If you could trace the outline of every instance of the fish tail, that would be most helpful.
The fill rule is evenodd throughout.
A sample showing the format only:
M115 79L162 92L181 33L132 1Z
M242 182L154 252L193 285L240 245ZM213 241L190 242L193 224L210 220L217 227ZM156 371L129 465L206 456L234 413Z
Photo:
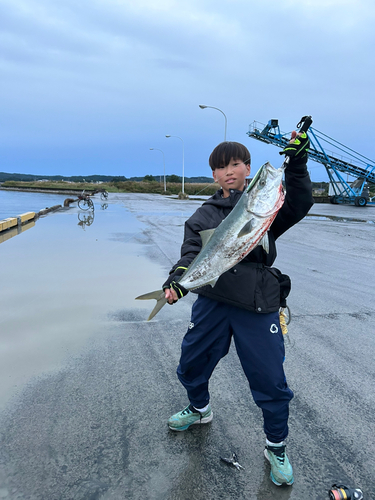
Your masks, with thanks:
M157 302L154 308L150 314L147 320L148 321L152 319L161 309L167 302L167 299L165 298L165 294L163 290L159 290L151 292L136 297L136 300L144 300L155 299Z

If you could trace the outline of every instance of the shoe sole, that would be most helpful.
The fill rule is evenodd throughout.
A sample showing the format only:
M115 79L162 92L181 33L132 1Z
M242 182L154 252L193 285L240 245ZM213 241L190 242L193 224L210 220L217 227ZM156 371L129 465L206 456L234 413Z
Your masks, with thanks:
M292 480L288 482L286 481L282 483L278 482L275 478L271 469L270 476L270 477L273 483L277 486L281 486L286 485L291 486L294 482L294 478L292 478ZM264 455L268 462L270 463L270 458L269 460L268 454L266 449L264 449Z
M212 421L213 417L213 412L211 412L211 413L209 416L196 421L191 424L181 427L173 427L169 425L168 425L170 429L174 431L178 431L178 432L187 430L190 426L200 424L206 424Z

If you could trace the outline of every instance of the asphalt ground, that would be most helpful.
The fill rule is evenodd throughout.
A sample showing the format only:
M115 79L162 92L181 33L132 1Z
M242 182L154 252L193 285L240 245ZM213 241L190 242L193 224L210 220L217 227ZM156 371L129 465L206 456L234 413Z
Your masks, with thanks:
M287 449L295 474L295 485L278 489L269 479L269 466L263 456L264 440L261 412L254 403L233 346L212 375L210 389L214 418L212 423L180 433L169 431L166 422L169 416L187 405L186 395L175 374L179 358L181 341L189 323L191 306L195 297L192 293L174 306L167 306L150 322L145 322L154 303L135 301L135 296L159 288L172 264L178 259L184 222L203 200L179 200L153 195L110 195L107 206L96 199L93 220L75 207L41 217L34 226L0 245L2 286L0 292L0 500L96 500L119 499L141 500L292 499L328 499L328 488L337 481L363 490L365 500L375 500L375 423L374 358L375 208L315 204L307 217L279 239L276 266L292 277L292 291L288 301L292 314L286 346L285 372L295 395L290 408L290 432ZM220 456L228 457L234 451L245 470L239 471L220 461Z

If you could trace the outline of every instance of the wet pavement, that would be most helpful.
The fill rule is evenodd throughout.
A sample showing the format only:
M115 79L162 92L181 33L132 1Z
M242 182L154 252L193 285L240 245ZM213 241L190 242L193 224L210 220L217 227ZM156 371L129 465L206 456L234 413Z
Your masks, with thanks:
M41 217L33 227L0 245L2 272L0 334L0 500L57 500L156 499L160 500L273 499L328 499L328 489L335 481L364 489L365 499L375 499L375 426L374 359L375 207L364 208L315 204L306 218L279 239L277 266L292 277L293 289L288 301L292 312L285 367L289 384L295 393L291 408L288 454L295 471L295 485L279 489L269 481L269 467L263 456L264 439L261 412L254 404L233 347L214 372L210 385L214 418L212 423L177 434L169 431L165 420L188 403L175 374L182 338L187 328L194 293L172 307L167 306L150 322L145 322L154 302L134 301L135 296L159 288L172 264L178 259L185 219L202 203L202 199L181 201L156 195L111 195L106 206L96 200L94 217L74 207ZM239 472L220 461L220 456L229 456L234 450L245 470Z

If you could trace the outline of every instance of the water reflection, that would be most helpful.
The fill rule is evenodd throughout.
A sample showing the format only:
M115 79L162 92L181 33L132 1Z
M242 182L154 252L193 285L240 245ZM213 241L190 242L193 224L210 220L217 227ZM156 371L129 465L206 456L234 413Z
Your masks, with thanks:
M28 229L35 226L35 222L36 221L32 220L20 225L18 225L12 228L6 230L2 232L0 232L0 244L27 230Z
M92 225L94 221L94 213L95 215L94 209L90 210L92 211L78 212L78 220L79 220L78 224L84 231L86 227L87 227ZM100 207L101 210L106 210L108 207L108 203L102 203Z
M86 227L87 226L91 226L94 221L94 211L93 211L89 213L85 213L79 212L78 215L78 220L79 220L78 224L84 231Z
M60 369L69 358L91 345L87 340L107 336L113 324L110 312L128 309L143 311L138 316L147 317L143 304L133 298L142 293L143 281L140 277L145 276L151 289L157 289L164 280L165 270L150 260L136 238L113 238L116 233L142 234L143 227L135 217L118 204L109 203L108 210L99 210L100 201L95 212L95 223L86 231L76 230L78 211L87 219L82 218L84 226L90 224L91 211L81 212L77 207L53 212L50 216L39 219L32 231L26 231L34 222L22 226L22 237L10 239L6 245L1 245L2 269L2 281L5 285L0 288L1 315L0 323L0 412L13 395L17 394L33 377Z

